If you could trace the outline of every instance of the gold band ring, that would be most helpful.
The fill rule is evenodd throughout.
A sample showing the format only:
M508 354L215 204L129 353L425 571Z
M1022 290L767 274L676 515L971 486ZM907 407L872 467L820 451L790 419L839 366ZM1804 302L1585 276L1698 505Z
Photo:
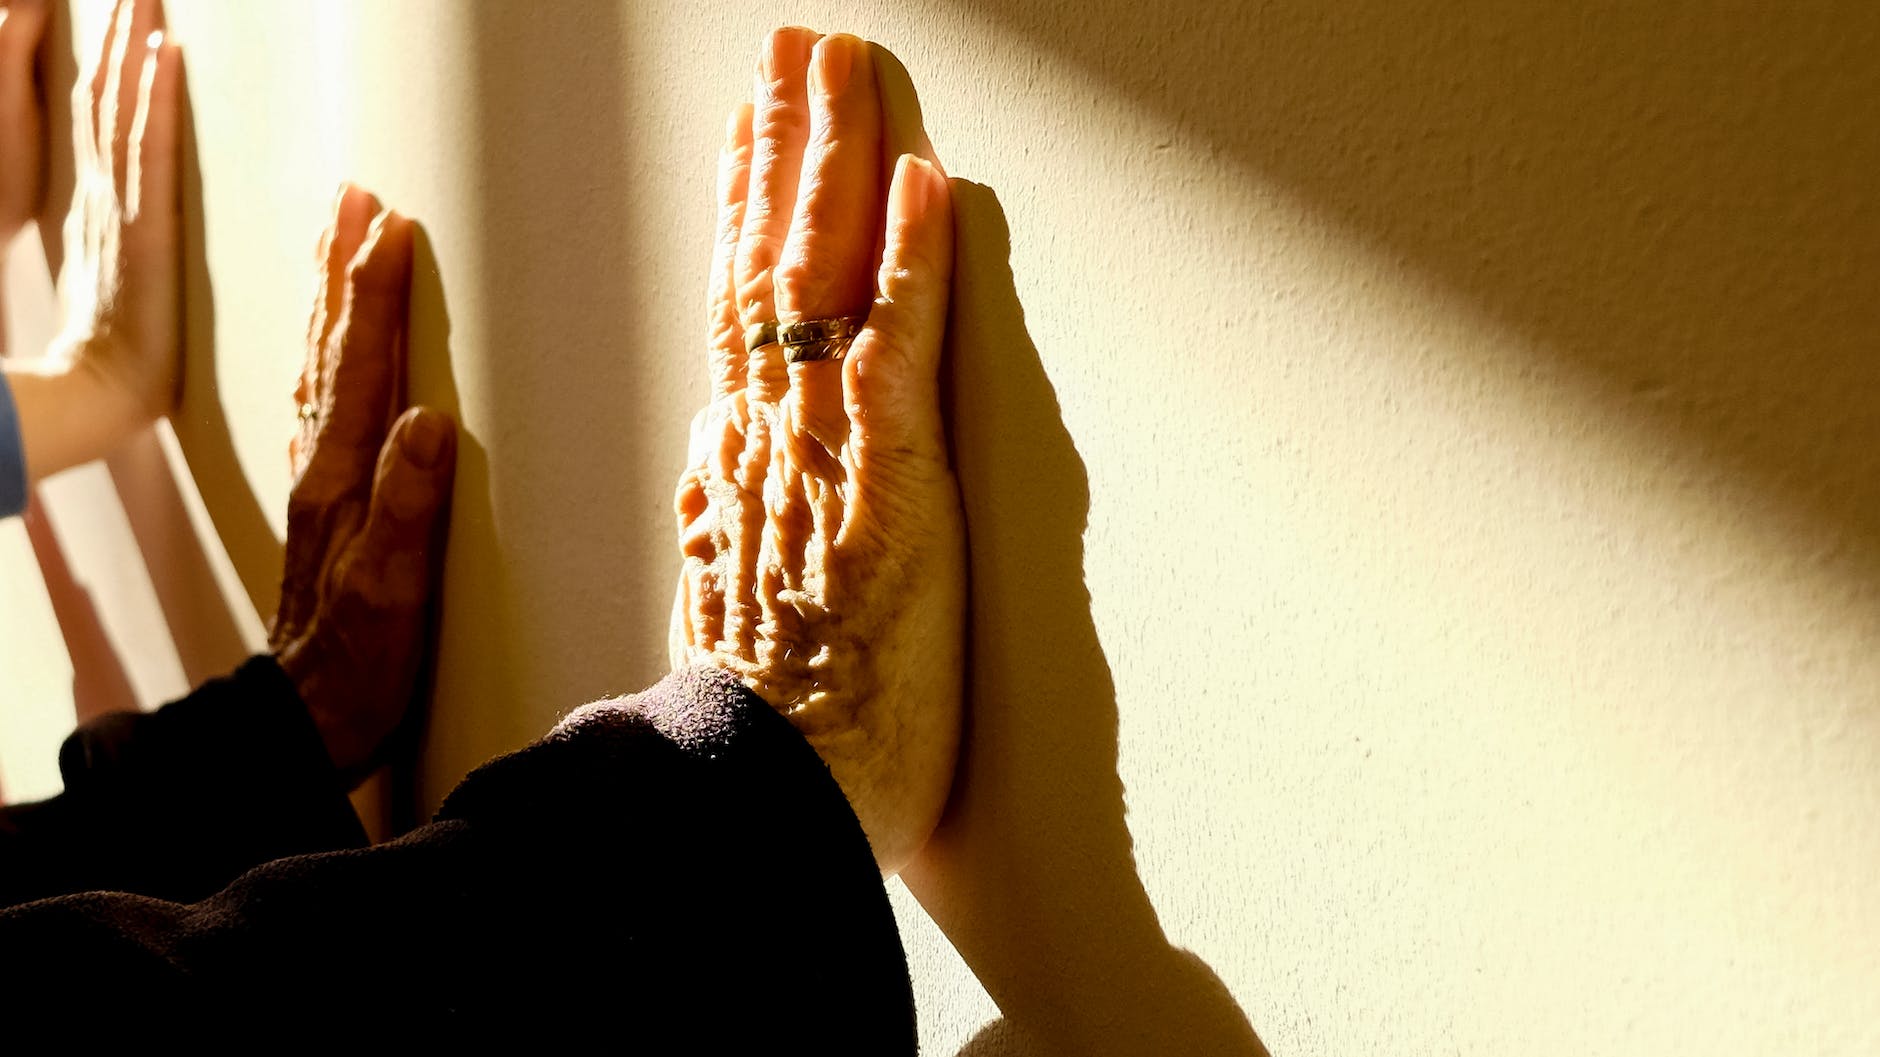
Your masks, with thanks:
M776 341L784 346L786 363L799 363L841 359L865 324L868 317L863 315L779 323L776 327Z

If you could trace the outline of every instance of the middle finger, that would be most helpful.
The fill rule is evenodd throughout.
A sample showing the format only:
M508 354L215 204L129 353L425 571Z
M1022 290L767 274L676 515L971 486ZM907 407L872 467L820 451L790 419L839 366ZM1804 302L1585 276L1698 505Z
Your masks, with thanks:
M760 66L753 119L753 152L737 266L739 310L746 327L777 318L773 274L789 231L810 125L807 85L809 60L819 34L799 26L775 30L767 40ZM781 349L773 344L753 352L748 363L750 396L759 400L778 400L787 388Z
M882 113L868 44L853 36L836 33L816 45L810 81L811 133L794 218L776 275L777 317L785 322L833 318L865 313L872 300L883 204L881 162ZM830 447L847 422L843 407L840 366L825 361L790 366L791 382L805 425Z

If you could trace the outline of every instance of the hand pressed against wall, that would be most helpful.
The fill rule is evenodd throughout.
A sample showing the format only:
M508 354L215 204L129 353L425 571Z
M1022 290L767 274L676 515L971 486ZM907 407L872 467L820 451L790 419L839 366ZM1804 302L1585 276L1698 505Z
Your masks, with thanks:
M883 119L869 46L854 37L783 28L770 36L758 71L756 103L735 112L721 166L720 236L711 275L710 353L713 399L694 421L691 454L676 497L683 571L673 621L674 662L727 668L792 721L821 755L850 799L884 871L897 870L926 842L944 805L954 766L961 712L965 549L962 514L944 440L937 381L952 261L948 184L936 166L911 156L898 159L884 196ZM865 313L868 321L843 360L789 364L775 343L746 354L745 328L770 320L815 320Z
M4 367L17 410L29 478L34 481L110 453L139 429L168 412L176 402L181 350L180 210L177 174L181 52L163 37L161 4L154 0L118 0L95 69L74 88L73 135L76 186L65 226L66 329L45 356L10 360ZM32 55L25 38L41 34L45 5L8 0L0 43L0 205L8 225L24 221L20 208L39 209L44 165L43 139L23 130L39 123L41 97L30 88ZM17 161L10 152L17 146L31 158Z
M300 426L290 448L293 472L280 609L271 629L270 645L307 706L336 766L354 782L365 777L379 748L410 706L430 640L455 458L455 426L445 414L424 407L404 409L404 361L412 248L412 224L361 189L346 187L337 201L334 221L321 243L322 280L309 327L307 357L296 396Z
M180 206L178 176L178 139L181 56L177 46L164 40L162 6L157 0L121 0L115 7L96 71L77 87L74 109L77 184L65 232L68 288L73 298L67 343L76 368L93 373L101 383L97 411L114 414L133 426L167 413L175 402L180 354Z

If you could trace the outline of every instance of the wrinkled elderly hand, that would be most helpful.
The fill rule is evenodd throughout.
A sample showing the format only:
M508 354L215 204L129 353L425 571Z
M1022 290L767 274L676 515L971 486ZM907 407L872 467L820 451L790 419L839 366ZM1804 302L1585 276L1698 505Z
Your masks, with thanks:
M404 409L404 356L412 250L412 224L359 189L348 187L339 195L334 221L322 242L322 282L309 327L307 356L296 398L301 427L290 448L295 480L290 496L281 603L270 633L270 646L301 694L337 768L356 784L376 762L375 755L408 711L429 646L455 460L455 426L446 415L427 408Z
M694 422L692 452L676 500L683 565L673 623L674 662L726 668L792 721L827 763L857 813L883 871L896 871L922 846L936 824L951 784L961 715L965 547L962 513L943 433L937 378L951 271L951 218L947 181L935 166L910 155L899 159L884 198L883 119L869 47L857 38L784 28L767 40L754 104L735 113L721 168L721 233L711 279L710 357L714 398ZM788 364L775 344L746 355L745 327L768 320L820 319L867 312L868 320L844 360Z
M37 215L43 197L45 112L36 74L37 54L47 19L46 0L0 0L0 249Z

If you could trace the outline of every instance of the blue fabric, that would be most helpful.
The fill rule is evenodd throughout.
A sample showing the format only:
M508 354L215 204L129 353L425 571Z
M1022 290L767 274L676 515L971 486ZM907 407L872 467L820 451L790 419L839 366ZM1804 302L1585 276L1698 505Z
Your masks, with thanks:
M28 497L27 472L19 421L9 382L0 373L0 517L13 516L24 511Z

